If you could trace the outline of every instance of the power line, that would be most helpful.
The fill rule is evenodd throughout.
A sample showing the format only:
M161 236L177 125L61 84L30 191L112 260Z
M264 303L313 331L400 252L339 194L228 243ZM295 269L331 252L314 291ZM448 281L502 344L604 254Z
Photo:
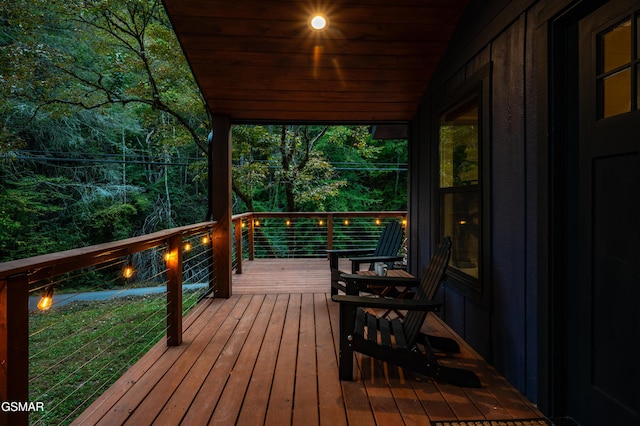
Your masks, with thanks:
M51 162L92 163L126 164L139 165L164 166L188 166L193 163L181 162L160 162L137 160L118 160L96 159L75 158L65 157L43 157L39 156L35 157L31 156L9 155L5 154L0 156L0 158L33 161Z
M1 154L0 158L5 159L12 159L28 161L53 162L83 163L96 164L116 164L154 166L189 166L198 161L203 160L191 158L191 162L169 162L142 160L124 159L110 159L90 158L42 156ZM336 171L368 171L391 172L404 172L408 171L407 165L402 163L367 163L343 162L329 163ZM109 156L121 158L118 154L101 154L104 156ZM279 167L274 165L268 167L275 170ZM257 162L267 162L262 159ZM33 152L41 152L39 151L30 151Z

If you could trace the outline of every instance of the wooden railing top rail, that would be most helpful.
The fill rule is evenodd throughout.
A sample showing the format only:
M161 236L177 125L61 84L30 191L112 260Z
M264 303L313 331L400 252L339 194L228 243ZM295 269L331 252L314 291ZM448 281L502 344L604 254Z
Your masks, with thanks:
M215 225L216 222L201 222L201 223L165 230L137 237L59 252L6 262L0 264L0 280L4 280L12 276L29 273L29 282L34 282L45 278L104 263L141 251L162 245L170 238L178 235L183 237L198 234ZM365 212L250 212L234 215L233 220L257 216L264 217L325 217L329 216L340 217L394 217L406 215L406 211L369 211Z
M264 217L293 217L297 216L304 217L324 217L328 216L341 217L391 217L404 216L408 213L405 211L362 211L358 212L259 212L245 213L241 215L232 216L234 220L240 216L245 217L255 216Z
M34 282L47 277L62 274L83 268L107 262L141 251L162 245L169 239L176 236L184 237L201 233L214 226L216 222L203 222L196 224L164 230L137 237L59 252L6 262L0 264L0 280L4 280L12 276L29 273L29 281Z

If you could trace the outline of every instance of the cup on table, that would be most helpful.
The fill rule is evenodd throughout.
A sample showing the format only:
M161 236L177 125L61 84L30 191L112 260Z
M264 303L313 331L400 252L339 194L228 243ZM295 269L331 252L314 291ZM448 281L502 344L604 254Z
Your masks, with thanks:
M382 262L377 262L374 264L374 268L376 275L381 276L386 276L387 272L387 268L388 270L386 263Z

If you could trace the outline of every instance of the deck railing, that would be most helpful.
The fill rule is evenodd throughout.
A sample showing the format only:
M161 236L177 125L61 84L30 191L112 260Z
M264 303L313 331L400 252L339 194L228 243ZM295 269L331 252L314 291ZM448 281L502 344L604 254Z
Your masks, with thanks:
M234 216L233 220L234 226L234 268L237 273L242 273L242 259L267 258L287 258L326 257L326 249L375 247L381 229L388 221L394 219L406 224L406 212L400 211L384 212L320 212L302 213L272 212L250 213ZM237 252L242 252L242 256L237 256Z
M213 239L218 231L216 222L205 222L129 239L30 258L0 264L0 396L3 403L16 402L13 406L5 404L0 412L0 424L29 424L29 411L11 410L16 407L34 409L29 404L30 344L30 315L29 300L42 292L54 282L62 282L80 271L111 268L121 269L134 258L145 254L162 258L162 268L146 275L151 280L161 275L160 284L167 287L162 294L166 299L166 340L168 345L178 345L182 342L183 281L205 281L209 291L215 294L219 286L231 286L217 281ZM265 257L326 257L325 249L369 246L374 245L382 225L392 217L405 222L406 212L346 212L342 213L248 213L233 216L232 266L236 273L242 273L243 260ZM194 269L184 265L189 261L198 263L200 271L188 277ZM187 249L196 244L200 253L196 259ZM149 263L136 268L152 268ZM229 287L220 294L231 294Z
M0 263L0 363L0 398L3 404L0 410L0 424L27 425L29 412L42 407L28 405L20 406L29 402L30 338L30 298L39 295L48 288L73 278L84 277L89 273L122 267L133 257L142 253L157 252L162 265L156 275L162 275L161 280L166 287L166 314L160 317L166 319L167 345L179 345L182 340L182 296L184 243L199 236L205 236L210 240L216 229L216 222L206 222L119 241L13 261ZM209 266L210 287L215 285L213 266ZM211 261L203 260L210 265ZM153 277L147 281L154 281Z

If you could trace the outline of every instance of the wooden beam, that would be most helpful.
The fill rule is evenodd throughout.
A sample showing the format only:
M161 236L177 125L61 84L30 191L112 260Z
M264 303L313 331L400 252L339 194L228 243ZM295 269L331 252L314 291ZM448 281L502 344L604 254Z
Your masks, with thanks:
M212 242L214 264L216 271L216 287L215 296L227 298L232 295L232 261L231 257L232 245L232 220L231 215L232 207L232 190L231 179L232 175L231 156L231 126L229 116L221 115L213 115L213 137L211 143L209 161L209 175L211 192L210 197L212 220L217 221Z

